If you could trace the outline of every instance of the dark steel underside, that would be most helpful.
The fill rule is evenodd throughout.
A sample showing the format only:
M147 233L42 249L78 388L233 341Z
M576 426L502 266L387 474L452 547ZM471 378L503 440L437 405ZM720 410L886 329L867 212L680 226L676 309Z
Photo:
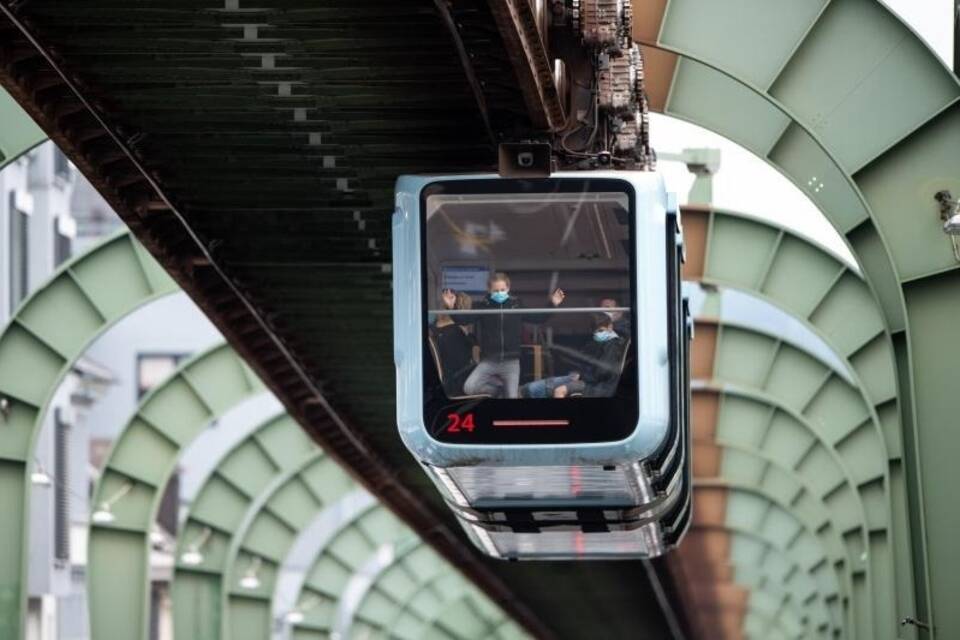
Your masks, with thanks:
M389 222L394 178L401 173L489 170L496 155L477 103L478 83L494 135L517 138L531 131L524 99L489 8L483 0L457 2L453 15L477 81L469 84L454 39L430 0L280 0L197 2L184 0L0 1L0 81L97 186L135 233L225 334L316 440L536 635L576 638L666 638L668 626L641 563L503 563L485 559L469 544L430 483L401 444L395 429L392 355ZM668 571L658 571L670 592Z

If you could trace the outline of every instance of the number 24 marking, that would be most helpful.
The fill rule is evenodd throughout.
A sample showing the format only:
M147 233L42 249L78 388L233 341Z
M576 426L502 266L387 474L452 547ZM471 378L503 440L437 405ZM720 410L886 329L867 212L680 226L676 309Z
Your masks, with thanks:
M448 423L447 432L452 433L457 433L462 431L473 432L475 428L474 417L473 413L469 413L464 416L456 413L450 413L447 417Z

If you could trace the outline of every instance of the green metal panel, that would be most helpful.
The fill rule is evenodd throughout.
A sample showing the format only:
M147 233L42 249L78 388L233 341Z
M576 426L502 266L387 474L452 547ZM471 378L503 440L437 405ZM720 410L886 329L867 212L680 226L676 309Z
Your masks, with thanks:
M831 343L841 355L848 356L862 347L871 339L884 331L882 320L877 311L873 297L863 285L862 281L849 273L845 273L833 286L834 295L824 299L810 316L810 322L819 328L822 333L829 337Z
M830 369L818 360L790 345L781 345L766 377L766 382L762 385L768 393L784 400L785 404L796 410L802 410L831 373Z
M795 315L802 318L808 318L830 292L841 273L846 271L845 266L835 257L810 242L789 234L785 234L763 277L762 291L765 296L776 301ZM802 278L803 286L797 286L798 278ZM710 272L709 277L714 278L714 274Z
M748 88L733 81L726 76L690 58L684 58L678 63L666 108L666 113L724 132L729 131L731 137L744 147L762 156L768 152L789 124L789 119L784 113L767 103Z
M960 108L954 108L923 128L856 176L856 180L870 205L878 225L883 228L887 237L897 238L890 250L901 280L912 280L957 267L951 244L942 229L933 195L940 189L950 189L955 196L960 196L960 163L956 151L960 142Z
M110 503L117 520L105 523L91 522L89 539L88 586L91 632L95 637L132 638L146 637L149 629L149 583L144 578L149 566L149 538L164 491L175 469L182 448L196 437L207 424L252 395L262 391L262 387L243 372L246 366L230 348L222 343L182 363L173 374L143 397L136 410L121 431L106 459L102 476L94 491L92 507L96 511L105 502ZM121 540L124 545L125 563L118 565L114 562ZM125 611L122 619L113 614L118 607ZM131 486L129 493L122 494L123 486Z
M776 76L796 45L819 14L827 0L735 0L723 3L701 3L694 0L672 0L666 13L660 37L662 43L688 51L695 55L718 61L745 81L761 89L768 87ZM763 55L757 55L756 51L763 51Z
M809 123L815 133L829 144L834 156L847 171L852 173L908 133L920 122L924 122L960 95L956 83L942 72L942 66L918 39L909 36L898 19L873 0L841 0L831 3L770 90L770 94L792 111L799 120Z
M939 270L955 270L945 238L940 237L930 199L938 183L955 183L958 172L949 170L956 160L951 141L958 129L952 106L945 115L936 115L960 93L956 79L881 3L864 0L835 0L791 55L772 93L760 94L795 120L768 157L819 205L847 238L883 310L889 331L905 329L911 310L898 283L928 277ZM934 520L944 542L956 530L945 508L922 510L923 492L932 488L930 478L942 478L952 467L927 468L928 462L913 458L911 441L917 437L918 418L923 409L908 404L903 408L907 461L912 470L902 477L911 485L911 517L916 535L925 535L927 521ZM956 634L957 626L940 626L926 604L929 593L925 575L928 562L923 539L913 545L918 573L913 590L919 601L900 600L900 615L920 615L946 637ZM698 58L700 62L730 74L727 78L753 84L749 71L740 70L721 48L689 50L690 42L664 43L669 49ZM911 330L899 346L898 363L913 370L942 368L937 362L956 362L956 355L939 348L932 363L912 359L912 346L918 335ZM744 143L751 139L742 133L741 115L718 113L690 118ZM899 372L900 403L912 403L915 396L910 372ZM936 451L956 450L957 439L943 431L927 430L935 434ZM915 638L916 628L898 629L895 616L881 628L883 638L901 634ZM767 28L744 29L738 41L762 42ZM935 407L953 402L953 392L939 388L940 397L925 397ZM938 558L948 557L954 547L945 542L932 553ZM946 580L936 585L936 593L951 593L953 584ZM754 51L758 58L781 50L772 45L765 51ZM866 166L854 185L849 174ZM881 180L877 165L892 167ZM732 0L718 4L725 8L740 6ZM723 81L714 78L711 87L715 90ZM923 468L923 483L913 483ZM940 604L938 611L952 610L949 604ZM741 89L730 89L727 95L737 95ZM937 408L926 416L936 420ZM865 188L862 200L857 186ZM877 213L887 205L888 214ZM906 175L915 172L913 183Z
M751 220L732 216L714 216L711 227L708 259L705 268L706 272L718 280L747 289L757 289L760 285L760 279L765 273L770 260L780 241L782 234L774 227L758 224Z
M782 391L784 407L801 412L809 430L816 434L821 444L804 450L795 468L801 477L808 478L814 488L812 496L820 496L829 512L828 518L819 507L820 520L811 517L818 510L816 504L800 496L789 500L781 492L778 497L797 514L806 510L810 528L822 535L832 532L829 542L832 561L842 561L853 570L867 570L861 558L867 550L871 563L881 568L884 576L892 575L894 565L887 533L867 539L869 527L863 492L876 492L876 483L883 489L886 479L886 457L882 431L871 417L870 405L864 395L820 363L810 367L804 384L801 361L811 358L793 347L770 348L771 339L765 336L754 337L749 330L723 325L718 333L716 379L730 389L730 382L761 389L769 394L771 389L757 361L769 363L771 374L781 366L786 373L781 379L792 382L772 391ZM717 426L717 441L730 440L757 447L766 439L764 434L776 414L738 400L732 404L724 396ZM896 596L888 587L873 590L871 578L868 571L862 581L851 573L846 580L858 608L854 615L869 629L882 624L888 604ZM743 475L752 472L737 460L738 478L746 486L756 486L775 496L778 492ZM879 519L889 528L890 506L878 510L874 499L869 522ZM835 537L851 530L859 531L856 537ZM780 447L783 436L790 433L781 428L780 438L772 441ZM732 336L735 342L730 346L723 343ZM729 403L734 413L725 415Z
M0 89L0 134L0 168L19 158L29 150L47 139L46 135L10 96L6 91Z
M763 387L780 342L773 338L761 335L735 326L723 325L718 334L715 364L716 377L733 382L755 387Z
M809 131L793 122L786 129L783 134L766 156L769 161L783 172L810 200L814 202L841 233L848 231L869 218L869 214L847 176L821 144ZM727 126L717 132L725 133Z
M10 427L3 438L1 468L6 476L20 475L22 479L5 485L11 490L18 487L24 497L4 503L5 518L21 531L4 539L11 542L0 546L0 567L19 567L15 570L0 572L0 637L18 637L22 634L26 603L25 583L29 550L29 504L31 485L28 480L32 465L34 443L45 416L46 408L59 385L89 344L121 318L154 299L177 291L169 277L146 281L144 259L138 256L135 243L126 232L116 235L67 262L43 285L24 301L0 336L0 396L11 402L10 418L2 418ZM91 279L109 274L108 286ZM107 474L105 482L118 482L113 475ZM124 518L133 517L134 511L123 510ZM63 317L71 317L71 322L62 322Z
M924 488L923 505L927 520L926 535L932 560L930 570L932 605L937 613L937 627L944 630L942 637L947 638L952 630L960 629L960 611L953 600L956 593L960 592L960 552L957 547L956 532L960 530L960 512L956 487L952 481L957 470L957 454L960 449L957 374L960 361L960 343L957 339L957 320L960 316L960 279L956 270L948 275L910 285L905 289L910 310L910 335L914 361L912 372L915 382L918 432L917 443L920 465L917 469Z

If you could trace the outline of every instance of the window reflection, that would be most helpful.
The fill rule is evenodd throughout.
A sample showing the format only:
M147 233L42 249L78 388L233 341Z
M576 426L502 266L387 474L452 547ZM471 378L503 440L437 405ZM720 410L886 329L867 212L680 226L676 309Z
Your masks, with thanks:
M611 397L616 393L631 338L630 231L627 196L623 193L545 193L536 194L430 194L426 200L426 283L430 352L447 398L540 398Z

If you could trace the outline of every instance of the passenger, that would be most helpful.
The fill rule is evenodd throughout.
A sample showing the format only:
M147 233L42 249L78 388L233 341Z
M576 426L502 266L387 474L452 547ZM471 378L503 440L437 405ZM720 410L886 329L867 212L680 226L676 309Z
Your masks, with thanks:
M476 341L467 331L466 327L456 324L449 315L438 315L431 331L435 340L440 364L444 390L448 397L462 396L464 383L475 365L473 358L473 349ZM455 310L470 310L473 301L466 293L456 293ZM493 387L488 390L491 396L497 388Z
M470 374L464 384L464 392L469 395L484 394L498 381L502 382L502 397L519 398L520 353L522 322L541 323L547 320L546 314L505 313L501 314L457 314L452 317L457 324L472 324L478 329L480 349L480 362ZM488 279L488 295L473 305L476 310L503 310L522 309L522 304L518 298L510 296L510 279L506 273L496 272ZM443 291L442 300L445 308L453 309L457 299L456 293L450 289ZM563 302L565 295L561 289L557 289L550 295L550 302L555 308Z
M629 321L625 316L624 311L613 311L603 312L613 320L613 328L619 335L626 338L630 335ZM599 307L611 308L615 308L619 306L616 299L612 298L602 298L599 303Z
M578 371L573 371L566 375L548 378L528 383L523 388L524 396L532 398L564 398L574 394L581 394L588 397L611 397L614 393L619 381L626 342L614 329L613 322L607 314L595 317L592 338L584 347L581 353L583 364Z

